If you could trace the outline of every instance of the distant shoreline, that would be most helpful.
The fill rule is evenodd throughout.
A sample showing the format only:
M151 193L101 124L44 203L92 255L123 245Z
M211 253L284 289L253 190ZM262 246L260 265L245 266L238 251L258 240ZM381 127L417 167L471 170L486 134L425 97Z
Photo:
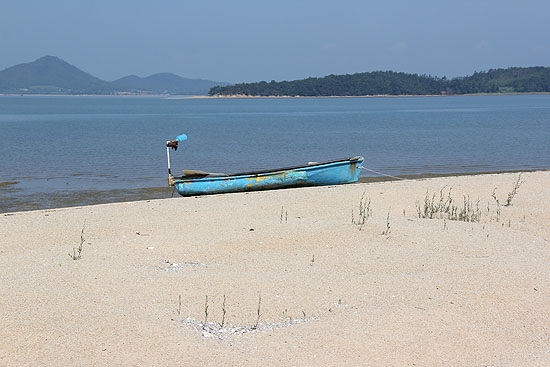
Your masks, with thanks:
M490 93L468 94L437 95L436 94L430 95L431 94L419 95L370 95L348 96L340 96L336 95L332 96L261 96L239 95L220 95L210 96L206 95L202 96L179 96L169 97L166 99L277 99L300 98L400 98L423 97L450 97L473 96L501 96L524 95L550 95L550 92L535 92L531 93Z
M420 95L369 95L347 96L341 96L337 95L331 96L262 96L240 95L216 95L212 96L206 95L179 95L157 94L126 94L122 95L100 94L0 94L0 97L135 97L144 98L149 97L162 98L171 100L188 99L270 99L311 98L402 98L425 97L451 97L474 96L503 96L526 95L550 95L550 92L530 92L528 93L489 93L467 94L432 95L428 94Z
M121 94L117 95L113 94L4 94L0 93L0 97L160 97L165 98L171 96L175 96L177 95L159 94ZM193 96L184 96L187 97L195 97Z

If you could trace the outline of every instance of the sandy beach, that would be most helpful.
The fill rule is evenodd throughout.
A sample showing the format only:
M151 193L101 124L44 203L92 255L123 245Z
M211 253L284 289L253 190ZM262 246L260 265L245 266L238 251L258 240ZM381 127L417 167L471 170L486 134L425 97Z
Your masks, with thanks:
M521 173L520 186L509 205L505 204L519 173L434 178L158 200L0 214L0 366L165 366L170 365L317 366L550 366L550 171ZM460 212L467 200L466 222L437 213L431 218L419 218L417 204L423 213L427 191L429 201L450 196ZM82 252L77 256L82 237Z

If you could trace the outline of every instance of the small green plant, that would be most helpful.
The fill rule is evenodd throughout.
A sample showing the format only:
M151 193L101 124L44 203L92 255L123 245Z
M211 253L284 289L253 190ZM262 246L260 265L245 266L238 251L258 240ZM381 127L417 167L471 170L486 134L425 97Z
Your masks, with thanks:
M498 205L499 203L499 201L496 195L496 192L497 188L495 187L493 191L491 197L492 195L492 197L495 201Z
M280 219L280 223L284 222L283 221L283 217L286 223L288 220L288 213L285 209L284 211L284 206L281 207Z
M500 219L500 207L501 205L505 207L511 206L514 198L517 194L520 187L525 181L521 181L521 174L519 174L514 181L512 186L512 190L508 193L506 201L502 204L501 204L499 199L497 198L496 193L497 188L495 187L491 196L495 201L497 205L497 223Z
M496 195L496 188L497 190L496 186L493 191L492 196L495 201L497 206L496 213L496 221L499 222L500 218L501 211L500 207L501 205L499 200Z
M481 211L479 205L479 199L475 204L475 208L468 195L464 196L462 209L458 212L458 216L452 217L448 219L469 222L480 222L481 216Z
M352 220L351 218L352 223L358 226L361 231L368 218L372 215L371 202L370 198L365 198L365 191L361 197L359 204L358 212L358 216L356 219L353 209L352 212Z
M430 197L428 189L424 199L423 206L420 205L420 202L416 202L417 211L419 218L427 218L432 219L439 216L452 214L453 206L453 199L451 195L451 188L446 195L445 192L446 185L439 191L439 200L436 199L436 192Z
M73 260L80 260L83 249L83 245L85 241L83 234L84 232L85 224L83 224L80 237L80 243L78 247L77 248L73 248L73 253L68 253L68 256Z
M385 231L382 232L382 235L389 236L390 232L391 234L390 216L390 210L388 210L387 218L386 223L386 227Z
M509 206L511 205L513 200L517 193L519 188L525 181L521 181L521 174L519 174L516 179L513 183L513 185L512 189L508 194L506 202L504 205L505 206Z
M225 305L226 307L226 297L225 293L223 297L222 312L222 320L220 326L221 327L223 328L225 322L226 310Z
M253 329L256 329L258 327L260 318L261 316L261 295L259 295L258 305L257 312L257 318L255 323L253 327Z
M206 297L204 309L205 319L204 317L204 322L203 326L205 327L207 326L208 314L208 297L206 294Z

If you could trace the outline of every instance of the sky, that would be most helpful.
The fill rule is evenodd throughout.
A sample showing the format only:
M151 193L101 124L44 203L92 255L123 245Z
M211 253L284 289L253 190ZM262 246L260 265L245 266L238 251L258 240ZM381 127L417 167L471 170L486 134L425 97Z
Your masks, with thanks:
M296 79L381 70L390 70L452 78L490 69L514 66L550 66L550 0L454 0L361 0L271 0L147 0L0 0L0 70L16 64L29 62L46 55L56 56L101 79L112 80L131 74L145 76L160 72L171 72L189 78L198 78L231 83Z

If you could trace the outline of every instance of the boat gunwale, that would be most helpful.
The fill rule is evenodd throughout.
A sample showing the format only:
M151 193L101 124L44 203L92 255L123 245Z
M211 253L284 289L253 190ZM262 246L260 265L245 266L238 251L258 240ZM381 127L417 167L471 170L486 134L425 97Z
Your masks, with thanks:
M220 181L245 178L257 177L261 175L268 175L268 176L280 174L287 171L308 170L314 170L320 168L319 166L330 166L344 164L350 164L364 160L364 157L360 156L350 158L340 159L304 165L273 169L269 170L255 171L240 173L230 174L226 176L207 176L199 178L191 178L185 179L185 176L175 177L174 184L178 183L193 182Z

